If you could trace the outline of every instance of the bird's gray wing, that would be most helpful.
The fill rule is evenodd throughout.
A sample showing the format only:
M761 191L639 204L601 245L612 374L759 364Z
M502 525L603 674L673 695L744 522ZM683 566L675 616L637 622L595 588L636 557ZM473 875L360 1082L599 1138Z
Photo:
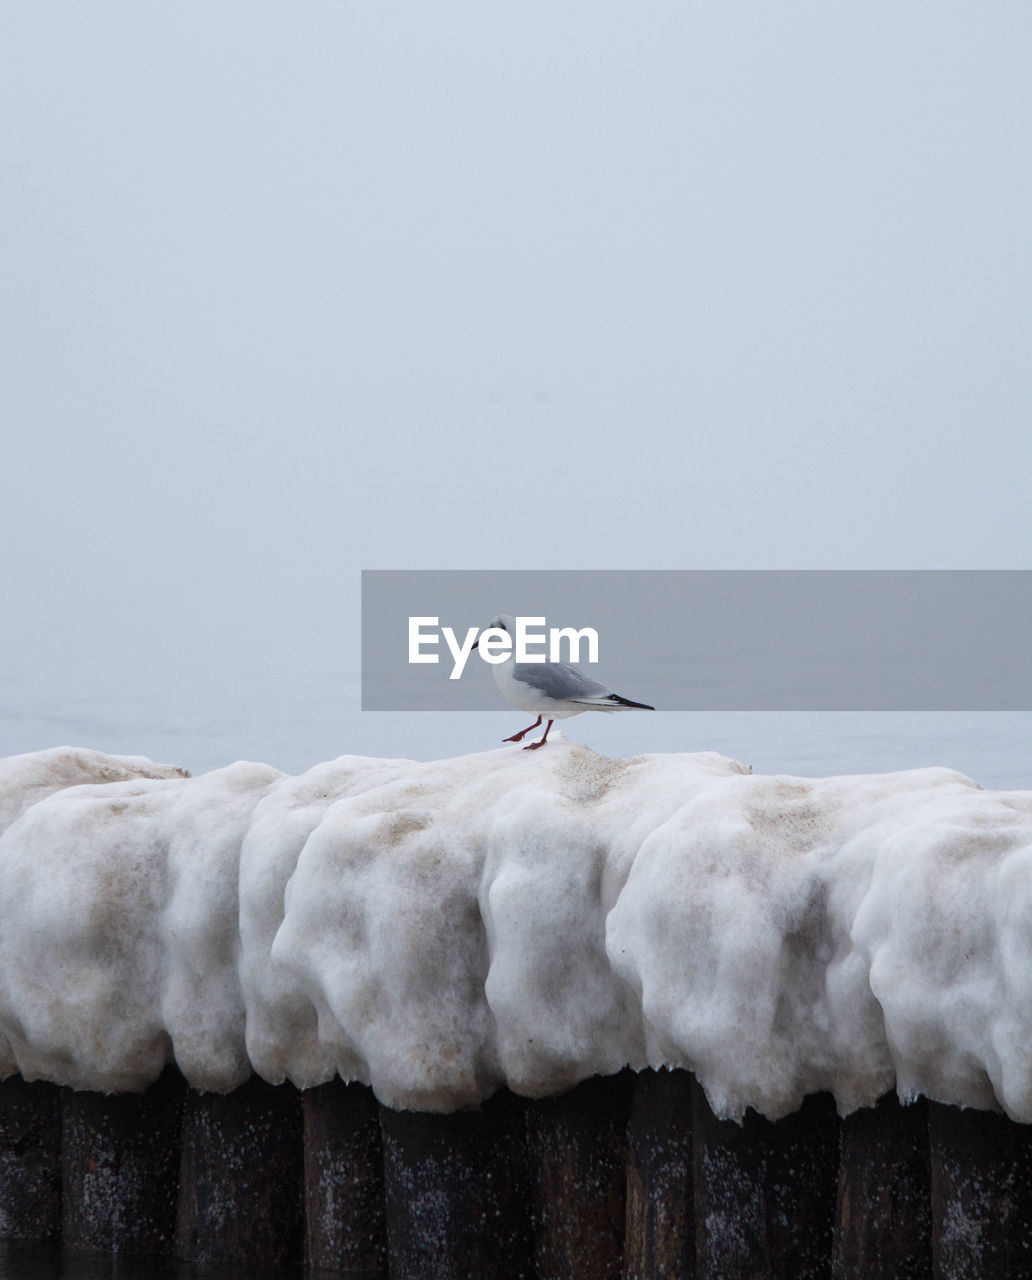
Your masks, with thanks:
M608 695L610 691L606 686L586 676L576 668L566 663L516 663L513 670L514 677L543 695L558 700L568 700L589 697L600 697Z

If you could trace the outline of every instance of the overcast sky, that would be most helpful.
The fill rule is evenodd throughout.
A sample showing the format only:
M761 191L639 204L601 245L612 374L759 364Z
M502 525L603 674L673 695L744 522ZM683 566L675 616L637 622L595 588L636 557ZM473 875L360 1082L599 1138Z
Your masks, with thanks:
M65 742L169 756L197 769L249 754L292 769L347 750L424 754L492 745L494 719L465 714L418 721L422 752L409 748L415 718L361 715L358 709L359 570L370 568L1031 568L1029 256L1032 9L1015 2L713 3L552 0L549 4L289 2L91 3L6 4L0 32L3 465L1 469L0 753ZM620 729L626 749L713 746L657 716Z

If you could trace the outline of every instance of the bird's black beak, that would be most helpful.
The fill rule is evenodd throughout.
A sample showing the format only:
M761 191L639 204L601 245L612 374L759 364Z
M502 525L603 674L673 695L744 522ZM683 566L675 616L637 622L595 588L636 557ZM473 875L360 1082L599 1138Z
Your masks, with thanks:
M479 645L479 639L472 644L472 649L477 649Z

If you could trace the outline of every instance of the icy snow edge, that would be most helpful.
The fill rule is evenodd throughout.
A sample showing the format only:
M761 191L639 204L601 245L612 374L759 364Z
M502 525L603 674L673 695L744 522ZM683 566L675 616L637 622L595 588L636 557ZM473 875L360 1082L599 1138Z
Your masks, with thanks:
M745 766L713 753L608 759L558 737L539 753L510 748L430 763L345 756L292 778L262 764L238 763L198 777L141 759L66 747L0 760L0 1072L107 1091L144 1089L173 1059L196 1088L228 1092L255 1071L268 1081L312 1086L334 1076L367 1082L388 1106L443 1111L474 1105L503 1085L529 1097L556 1093L591 1075L666 1065L694 1069L718 1115L739 1117L749 1105L773 1119L796 1109L808 1092L831 1090L843 1115L891 1090L1032 1119L1032 792L991 793L949 769L818 779L753 776Z

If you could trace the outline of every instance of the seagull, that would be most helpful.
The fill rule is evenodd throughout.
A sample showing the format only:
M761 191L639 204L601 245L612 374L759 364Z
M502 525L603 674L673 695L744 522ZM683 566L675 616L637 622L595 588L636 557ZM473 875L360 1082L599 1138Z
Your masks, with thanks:
M506 662L493 665L493 674L497 687L506 699L516 707L530 713L537 713L537 720L531 725L508 738L503 742L521 742L524 736L539 727L544 717L549 717L542 739L525 746L524 750L534 750L544 745L554 721L571 717L589 710L609 712L631 709L655 710L652 706L631 701L611 691L607 686L586 676L574 666L562 662L520 663L515 662L516 621L510 614L500 614L491 621L488 628L504 630L513 640L514 646ZM479 647L479 639L471 648Z

